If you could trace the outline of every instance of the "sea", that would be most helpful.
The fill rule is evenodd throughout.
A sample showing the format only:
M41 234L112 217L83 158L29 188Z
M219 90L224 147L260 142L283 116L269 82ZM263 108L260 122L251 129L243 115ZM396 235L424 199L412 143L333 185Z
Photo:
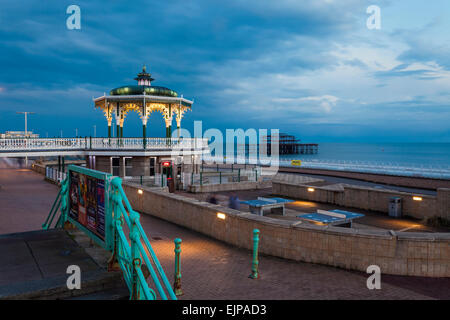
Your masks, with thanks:
M319 150L317 154L311 155L298 154L294 155L281 155L280 158L285 159L298 159L306 161L315 160L321 162L325 161L352 162L359 162L386 165L417 167L425 167L450 168L450 143L319 143Z
M450 143L319 143L318 154L299 154L279 155L278 166L301 166L305 168L311 168L387 174L428 177L433 178L446 179L450 179ZM238 163L244 163L242 155L243 145L238 146L234 145L235 154ZM257 152L257 148L248 146L246 158L255 158ZM301 160L300 164L291 162L293 160Z

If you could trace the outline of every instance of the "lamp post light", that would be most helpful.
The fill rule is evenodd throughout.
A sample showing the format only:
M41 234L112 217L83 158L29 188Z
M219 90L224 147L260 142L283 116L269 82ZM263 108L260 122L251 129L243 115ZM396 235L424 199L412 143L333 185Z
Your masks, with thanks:
M35 114L35 112L15 112L18 114L24 114L25 118L24 116L25 120L25 139L27 136L27 115L30 114Z
M25 122L25 133L24 137L27 138L27 115L30 114L36 114L33 112L15 112L18 114L24 114ZM25 159L25 165L27 168L28 164L28 158L26 154Z

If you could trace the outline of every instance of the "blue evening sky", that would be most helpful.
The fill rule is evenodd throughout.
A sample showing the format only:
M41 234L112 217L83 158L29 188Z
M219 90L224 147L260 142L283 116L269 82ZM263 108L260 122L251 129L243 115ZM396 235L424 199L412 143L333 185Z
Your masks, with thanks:
M267 128L295 134L305 142L450 142L450 0L394 0L255 0L125 1L3 0L0 7L0 130L23 130L23 116L16 111L32 111L37 113L29 117L29 128L44 136L73 136L77 127L79 136L93 135L93 125L97 126L97 135L106 135L106 122L100 110L94 110L92 99L115 87L136 83L133 79L145 63L156 80L153 84L168 87L195 101L192 111L183 119L182 126L192 130L194 120L203 120L203 128ZM66 29L67 7L73 3L81 7L81 30ZM367 9L371 4L381 7L381 30L370 30L366 27ZM141 136L141 122L136 114L129 114L125 122L124 135ZM149 136L163 136L165 132L161 114L153 113L149 121Z

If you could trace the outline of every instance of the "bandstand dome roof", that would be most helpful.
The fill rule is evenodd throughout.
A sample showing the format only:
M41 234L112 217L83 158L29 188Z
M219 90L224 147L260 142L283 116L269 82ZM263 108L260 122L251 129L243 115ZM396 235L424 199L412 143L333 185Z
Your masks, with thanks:
M175 91L168 88L159 86L133 85L127 85L129 86L124 86L112 89L109 94L113 96L120 95L142 95L145 91L145 94L159 96L178 97L178 93Z
M128 95L140 95L144 94L157 96L178 97L178 93L174 91L165 87L157 86L152 86L151 83L154 79L152 78L150 73L147 73L145 64L142 70L135 79L138 83L138 85L131 85L119 87L111 90L109 94L113 96Z

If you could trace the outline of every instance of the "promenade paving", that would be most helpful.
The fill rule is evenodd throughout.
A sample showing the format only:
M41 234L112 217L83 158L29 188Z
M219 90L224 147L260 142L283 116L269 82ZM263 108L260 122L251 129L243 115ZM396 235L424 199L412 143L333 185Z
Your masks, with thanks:
M141 222L168 277L172 282L174 267L173 239L178 236L183 240L181 257L182 287L185 293L180 299L330 299L450 299L450 279L435 279L411 277L382 276L382 290L368 290L366 286L367 275L359 272L353 272L326 266L291 261L268 256L260 256L260 279L254 280L248 278L251 266L251 251L230 246L198 233L162 220L143 214L141 218ZM32 228L39 229L57 193L56 187L44 181L42 176L30 171L24 172L11 169L0 169L0 176L0 232L5 233L25 231ZM22 180L27 181L26 192L33 195L26 202L19 186L25 184ZM22 207L16 204L22 202ZM7 212L2 208L8 208Z

